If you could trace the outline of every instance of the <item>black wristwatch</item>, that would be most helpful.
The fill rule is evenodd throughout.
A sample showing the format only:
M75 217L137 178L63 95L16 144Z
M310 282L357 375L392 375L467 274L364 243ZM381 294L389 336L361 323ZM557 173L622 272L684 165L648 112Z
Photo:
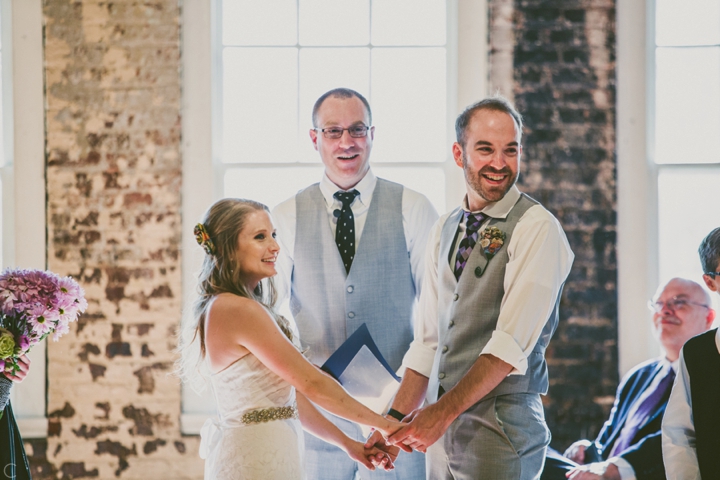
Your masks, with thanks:
M402 421L405 417L406 415L392 408L390 408L386 414L387 415L392 417L399 421Z

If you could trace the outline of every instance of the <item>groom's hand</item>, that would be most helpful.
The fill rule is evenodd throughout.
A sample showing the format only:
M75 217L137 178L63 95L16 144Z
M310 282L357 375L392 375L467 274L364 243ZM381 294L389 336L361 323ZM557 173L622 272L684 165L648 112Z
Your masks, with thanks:
M425 453L428 447L434 444L445 432L449 426L452 420L447 417L442 411L438 404L433 404L413 412L404 420L410 420L409 424L388 438L388 443L395 445L403 445L418 451Z
M368 438L364 446L367 450L374 447L385 453L377 453L372 460L375 465L379 466L386 456L394 463L398 456L400 449L399 447L387 444L385 439L380 432L375 430Z

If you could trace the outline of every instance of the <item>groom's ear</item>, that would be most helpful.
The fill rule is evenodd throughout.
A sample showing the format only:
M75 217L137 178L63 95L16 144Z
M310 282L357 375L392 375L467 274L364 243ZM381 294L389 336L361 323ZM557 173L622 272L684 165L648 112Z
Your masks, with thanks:
M703 273L703 279L706 285L711 291L715 292L720 293L720 276L716 275L714 277Z

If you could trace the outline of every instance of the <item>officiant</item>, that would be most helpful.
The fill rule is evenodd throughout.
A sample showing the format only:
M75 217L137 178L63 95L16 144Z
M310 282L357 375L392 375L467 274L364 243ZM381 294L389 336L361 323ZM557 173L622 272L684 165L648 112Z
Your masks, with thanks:
M324 165L324 173L319 182L309 186L276 207L273 213L280 245L277 283L280 299L290 297L290 307L300 333L300 340L313 363L320 366L362 323L366 324L382 354L394 370L398 369L413 337L413 307L420 294L425 246L430 229L438 216L434 208L424 195L373 175L369 161L375 132L369 103L359 92L344 88L337 88L322 95L313 106L310 138ZM308 479L355 478L357 472L361 478L414 479L425 478L424 459L421 454L401 455L393 472L358 470L358 465L339 449L306 433L306 464ZM354 424L329 415L332 422L353 439L364 441L361 430Z
M522 151L522 117L503 97L491 97L466 108L456 121L456 141L451 149L456 163L464 172L467 193L460 207L442 217L433 228L427 248L426 268L415 339L403 361L407 369L392 408L406 415L420 407L426 396L430 405L412 414L410 424L388 439L428 453L427 476L433 479L533 479L539 477L550 435L545 423L540 394L547 393L548 379L544 351L557 325L559 297L574 257L559 222L551 213L516 187Z

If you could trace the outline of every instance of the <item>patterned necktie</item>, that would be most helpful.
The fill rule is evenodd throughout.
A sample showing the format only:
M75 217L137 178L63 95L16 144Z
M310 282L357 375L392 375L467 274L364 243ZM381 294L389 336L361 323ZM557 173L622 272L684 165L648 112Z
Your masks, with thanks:
M353 213L351 209L351 205L356 197L360 193L356 190L352 190L347 192L341 191L336 192L333 196L342 203L341 209L333 211L336 218L337 216L336 241L347 274L349 273L355 253L355 230Z
M634 439L640 429L646 422L653 412L655 412L662 402L667 400L675 378L675 373L673 369L669 367L669 371L657 385L654 391L647 396L632 415L627 418L623 427L611 451L610 456L614 456L619 454L631 446Z
M484 214L480 213L475 214L465 211L464 216L466 227L465 235L461 241L458 248L454 269L454 273L457 281L459 281L460 276L467 263L467 261L478 238L478 232L481 224L486 218Z

